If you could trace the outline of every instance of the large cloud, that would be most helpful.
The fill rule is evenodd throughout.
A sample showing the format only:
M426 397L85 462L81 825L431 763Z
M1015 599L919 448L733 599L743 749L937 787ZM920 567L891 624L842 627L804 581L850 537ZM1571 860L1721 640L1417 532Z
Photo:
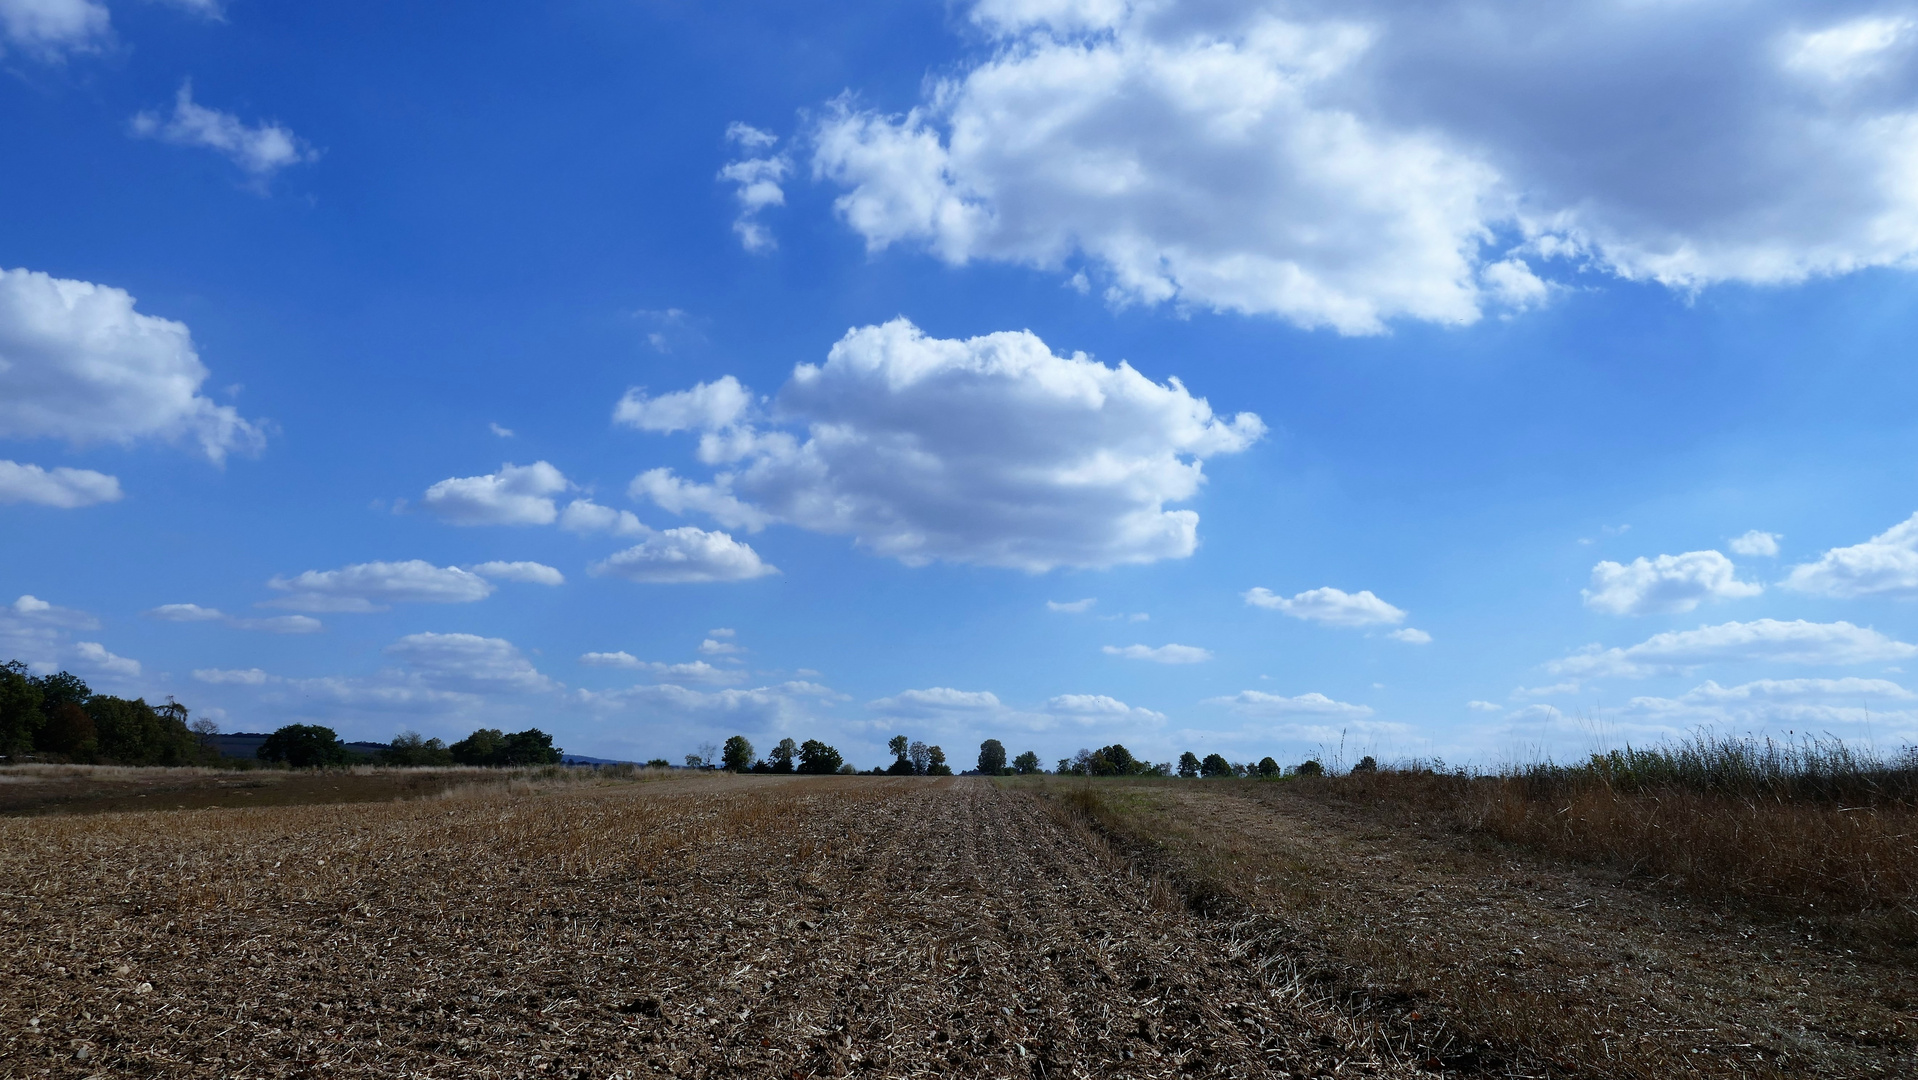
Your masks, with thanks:
M949 76L932 80L920 106L891 116L842 99L814 130L813 172L843 188L837 211L871 248L918 244L953 264L988 258L1062 270L1089 269L1116 302L1181 302L1355 332L1373 332L1393 318L1469 323L1489 307L1532 305L1548 292L1533 270L1555 263L1690 289L1720 281L1775 282L1909 262L1918 248L1918 26L1899 4L1766 0L1740 4L1498 0L1249 0L1240 3L1110 2L1028 3L987 0L972 10L993 43Z
M287 595L268 602L272 606L305 611L363 613L383 610L392 603L461 603L481 600L491 595L495 587L482 576L456 567L437 567L423 559L398 562L369 562L327 571L306 571L290 578L276 577L268 581L269 587Z
M209 459L220 462L229 451L256 449L262 442L261 432L229 406L217 405L198 393L209 372L200 361L185 324L136 312L134 298L124 290L17 269L0 271L0 438L59 438L75 444L185 438L195 439Z
M1619 615L1673 614L1692 611L1702 600L1747 598L1764 592L1761 585L1736 580L1734 563L1718 551L1697 551L1676 555L1659 555L1655 559L1637 558L1630 565L1603 560L1593 568L1590 588L1583 591L1585 605L1600 612Z
M1265 426L1249 412L1224 421L1176 380L1155 384L1124 363L1111 368L1079 354L1060 358L1030 332L1005 332L964 340L930 339L905 319L851 330L820 365L800 364L775 401L779 417L806 424L806 437L752 428L745 393L716 393L714 383L660 399L625 398L619 415L639 427L704 426L700 456L710 464L731 464L710 483L690 483L659 469L636 480L633 491L672 511L700 510L729 527L757 528L778 520L823 533L848 535L877 553L917 565L936 559L1040 571L1057 566L1101 567L1188 556L1196 547L1198 514L1165 506L1193 498L1203 481L1202 458L1244 450L1261 436Z
M1918 647L1892 639L1877 631L1844 622L1823 623L1763 619L1661 633L1631 647L1604 649L1594 645L1581 652L1546 665L1548 670L1560 675L1640 677L1672 673L1711 663L1763 662L1808 665L1841 665L1904 660L1918 654Z
M1610 722L1659 730L1671 734L1705 728L1727 730L1782 729L1822 732L1848 728L1850 733L1900 736L1909 739L1918 734L1918 696L1890 680L1857 678L1761 680L1726 688L1711 680L1675 698L1647 696L1633 698L1607 718Z
M462 633L417 633L403 637L384 651L412 666L429 685L437 689L476 694L539 692L558 688L554 682L536 670L515 645L505 640Z
M1846 599L1874 595L1908 598L1918 597L1918 513L1862 544L1828 550L1817 561L1794 566L1784 584L1788 588L1816 595Z
M62 467L46 470L36 465L0 460L0 504L24 502L62 509L71 509L120 500L122 493L117 478L96 471Z
M641 685L606 692L580 691L577 696L578 703L596 712L609 715L636 714L654 723L675 722L702 730L728 729L728 733L743 730L748 732L793 731L820 718L822 707L843 697L831 688L805 681L792 681L755 688L700 691L673 684Z

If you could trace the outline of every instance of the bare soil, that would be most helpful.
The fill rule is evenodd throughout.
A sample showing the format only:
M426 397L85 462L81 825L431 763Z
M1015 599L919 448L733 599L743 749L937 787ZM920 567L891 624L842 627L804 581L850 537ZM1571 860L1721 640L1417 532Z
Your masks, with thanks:
M1250 948L1236 922L1200 916L1040 798L981 780L701 777L655 783L473 788L406 802L15 817L0 825L0 1076L829 1076L1407 1076L1417 1072L1374 1032L1312 993L1283 956Z

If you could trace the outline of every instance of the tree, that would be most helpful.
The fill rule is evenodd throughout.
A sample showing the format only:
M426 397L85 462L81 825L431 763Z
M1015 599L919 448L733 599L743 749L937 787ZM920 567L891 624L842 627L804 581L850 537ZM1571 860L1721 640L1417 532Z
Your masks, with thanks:
M797 743L789 737L781 740L768 756L772 773L793 773L795 768L795 759L800 751Z
M426 738L415 732L403 730L394 736L388 747L381 756L386 764L412 767L446 765L453 763L453 755L440 738Z
M1082 762L1085 774L1101 776L1118 776L1139 775L1150 771L1149 764L1138 761L1122 744L1113 744L1085 756Z
M952 776L953 772L946 760L946 756L942 748L935 745L927 748L927 775L936 776Z
M1323 764L1314 759L1308 759L1297 766L1294 770L1295 775L1302 776L1322 776L1324 772Z
M453 760L461 765L474 766L488 766L498 764L502 755L502 745L506 736L500 729L482 729L475 731L465 738L453 743L448 749Z
M176 706L169 707L164 714L150 706L142 699L127 700L107 695L94 695L86 699L84 708L95 728L99 756L109 761L132 765L180 765L202 760L203 753L196 739L184 722L185 708Z
M203 717L191 722L188 727L203 748L213 749L215 745L215 737L220 734L220 727L218 723L210 718Z
M755 756L753 746L743 735L733 735L726 740L722 754L722 763L724 768L735 773L743 773L750 770Z
M1200 767L1201 775L1206 778L1229 777L1234 774L1231 765L1221 754L1213 753L1206 756L1203 760Z
M1201 762L1197 755L1190 751L1182 752L1178 762L1177 772L1180 777L1190 779L1199 776L1201 768Z
M344 764L347 758L347 751L332 728L318 725L293 724L281 727L271 734L255 753L259 759L272 762L283 762L293 768L305 768Z
M1256 767L1257 773L1262 777L1269 777L1281 775L1282 769L1273 757L1267 756L1259 761Z
M987 739L981 744L977 761L978 771L985 775L999 775L1007 771L1007 755L1003 745L998 739Z
M1365 755L1353 766L1351 771L1355 773L1375 773L1379 770L1376 759L1370 755Z
M664 758L653 758L646 762L644 767L648 768L667 769L672 767L670 761Z
M31 752L46 718L43 711L44 693L39 680L34 679L26 665L18 661L9 661L0 665L0 755L11 756Z
M35 740L36 748L76 761L90 761L99 753L98 728L90 715L79 706L69 702L61 702L52 709Z
M1020 775L1030 775L1042 771L1041 763L1037 753L1030 751L1026 751L1013 760L1013 770Z
M1062 758L1057 760L1057 765L1055 771L1056 775L1070 775L1075 772L1073 759L1067 758Z
M829 774L838 772L844 763L842 756L836 749L818 740L808 739L800 746L798 772L805 774Z

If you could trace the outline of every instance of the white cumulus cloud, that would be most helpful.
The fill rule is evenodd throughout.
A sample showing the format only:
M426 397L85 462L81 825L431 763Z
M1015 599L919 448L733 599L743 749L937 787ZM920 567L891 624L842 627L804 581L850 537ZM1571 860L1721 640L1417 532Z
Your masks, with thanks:
M563 585L565 580L563 574L556 568L532 561L490 561L471 567L473 572L489 579L552 586Z
M708 460L737 462L708 484L686 482L661 469L644 474L633 488L667 509L703 511L729 527L755 528L766 519L852 538L877 554L920 565L935 559L1041 571L1058 566L1102 567L1189 556L1196 547L1198 514L1165 506L1194 498L1203 482L1202 459L1243 450L1263 435L1265 425L1250 412L1222 419L1177 380L1156 384L1123 362L1114 369L1081 355L1059 357L1030 332L1004 332L963 340L930 339L905 319L854 329L833 347L823 365L800 364L775 400L777 416L806 425L806 438L740 426L714 435Z
M613 576L640 583L698 583L743 581L778 573L777 568L764 562L750 546L723 532L684 527L662 531L635 545L591 565L588 570L595 575Z
M1604 649L1596 645L1545 666L1548 670L1561 675L1639 677L1672 673L1711 663L1777 663L1807 665L1841 665L1902 660L1918 654L1918 646L1894 640L1875 630L1840 621L1828 623L1763 619L1661 633L1631 647Z
M229 451L253 451L263 444L263 433L229 406L218 405L198 393L209 373L197 355L185 324L136 312L134 297L120 289L17 269L0 271L0 438L59 438L75 444L106 442L127 444L146 439L194 438L211 461L221 461ZM103 482L79 476L82 491L104 492Z
M1851 734L1871 733L1910 739L1918 735L1918 696L1891 680L1862 678L1761 680L1726 688L1711 680L1675 698L1647 696L1633 698L1608 718L1613 723L1660 729L1673 733L1708 728L1727 730L1781 729L1826 732L1849 727Z
M398 562L369 562L326 571L306 571L289 578L275 576L267 586L286 595L267 602L271 606L316 612L362 613L384 610L392 603L462 603L482 600L491 595L495 587L483 577L456 567L439 567L418 559Z
M505 640L462 633L418 633L402 637L384 651L410 665L431 688L474 694L539 692L558 688L554 682L536 670L515 645Z
M179 145L211 149L228 158L257 182L262 184L281 168L316 160L319 154L285 127L276 123L247 124L235 115L199 105L193 99L190 79L179 87L171 114L147 110L133 116L131 129L137 135Z
M107 674L122 677L137 677L143 671L139 661L115 655L98 642L77 642L74 647L74 653L82 665Z
M1621 3L1611 0L1248 0L1238 3L981 0L971 14L989 38L949 73L929 79L921 101L901 114L869 109L847 96L828 108L812 133L812 171L841 189L836 211L872 250L910 244L953 264L992 259L1100 281L1113 303L1171 303L1279 317L1349 333L1376 332L1394 318L1468 324L1489 309L1531 307L1549 293L1541 275L1599 272L1691 290L1718 282L1787 283L1871 266L1906 266L1918 252L1918 53L1910 10L1897 4L1834 5L1805 0L1744 4Z
M672 664L642 660L624 651L611 652L591 652L581 655L580 662L587 666L646 671L659 678L679 683L689 682L723 684L735 683L744 679L744 673L737 670L717 668L703 661L696 661Z
M189 623L200 622L219 623L239 629L282 634L302 634L320 632L324 626L319 620L303 615L295 615L254 618L235 617L220 610L190 603L172 603L158 606L145 612L147 616L165 621Z
M942 686L925 689L910 689L889 697L878 699L868 703L868 708L901 718L932 718L955 712L994 712L1003 707L999 698L990 691L963 691Z
M72 509L120 500L123 496L118 479L96 471L63 467L47 470L32 464L21 464L8 460L0 460L0 503L29 503L61 509Z
M1367 589L1351 595L1337 588L1325 587L1301 592L1290 598L1282 597L1262 587L1255 587L1243 595L1248 605L1279 611L1296 618L1334 626L1355 627L1398 624L1406 618L1406 612L1384 601Z
M503 464L495 474L442 480L429 487L420 502L439 518L455 525L547 525L560 517L553 496L567 491L573 486L556 467L543 460L527 466Z
M1780 552L1779 541L1782 537L1778 534L1756 530L1750 530L1745 533L1730 540L1727 544L1735 554L1756 557L1776 557Z
M1710 550L1658 556L1654 559L1638 558L1628 565L1612 561L1600 561L1591 572L1591 587L1582 592L1585 604L1594 610L1616 615L1676 614L1694 610L1702 601L1745 598L1762 594L1764 586L1736 580L1734 563L1719 552Z
M1415 628L1408 627L1392 631L1387 634L1388 638L1409 644L1421 645L1431 643L1433 638L1428 632Z
M1904 599L1918 597L1918 513L1862 544L1827 550L1817 561L1794 566L1784 583L1786 588L1815 595L1843 599L1880 595Z
M1177 644L1168 644L1153 648L1140 643L1122 647L1104 646L1102 651L1107 654L1137 660L1141 660L1165 664L1189 664L1209 661L1214 657L1211 652L1203 648Z
M589 499L574 499L561 513L558 520L560 528L583 534L602 532L625 536L649 536L653 532L629 511L615 509L598 504Z

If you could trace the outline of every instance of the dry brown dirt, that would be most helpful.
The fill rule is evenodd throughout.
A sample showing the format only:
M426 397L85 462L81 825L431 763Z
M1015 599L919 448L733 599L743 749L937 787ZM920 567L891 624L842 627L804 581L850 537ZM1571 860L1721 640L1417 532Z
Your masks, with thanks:
M652 783L473 789L407 802L0 818L0 1076L994 1076L1395 1076L1416 1070L1390 1060L1390 1045L1307 991L1282 957L1250 949L1231 922L1199 917L1038 797L981 780L712 777Z

